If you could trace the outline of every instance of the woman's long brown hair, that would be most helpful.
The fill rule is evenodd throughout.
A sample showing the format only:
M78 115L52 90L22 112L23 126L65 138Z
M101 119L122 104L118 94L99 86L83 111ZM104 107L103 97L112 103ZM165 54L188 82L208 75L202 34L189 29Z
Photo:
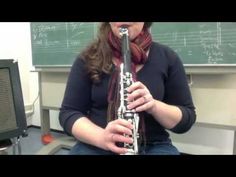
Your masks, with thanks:
M104 73L108 74L111 73L112 65L112 60L113 54L109 44L108 43L108 35L111 30L110 24L107 22L102 22L100 25L98 32L97 37L81 54L82 59L85 61L86 67L91 79L94 83L99 83L101 79L101 74ZM144 28L150 28L152 22L145 22L144 24Z

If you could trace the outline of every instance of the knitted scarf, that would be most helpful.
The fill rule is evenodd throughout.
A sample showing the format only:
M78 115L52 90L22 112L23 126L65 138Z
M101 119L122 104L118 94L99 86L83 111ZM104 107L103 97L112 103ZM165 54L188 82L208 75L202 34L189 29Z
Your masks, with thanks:
M121 39L117 38L110 30L108 38L108 42L112 50L113 54L114 57L116 61L116 65L111 77L108 88L108 109L107 113L108 121L112 120L117 119L117 114L120 102L120 97L119 92L120 88L119 79L120 69L120 65L123 61L122 56ZM151 45L152 41L152 39L151 35L147 29L144 29L134 40L130 41L131 60L132 60L131 66L132 74L134 81L138 80L137 79L136 72L136 65L143 64L147 61L147 57L146 53L149 49ZM140 120L139 127L139 133L141 141L146 139L145 136L145 128L144 121L143 117L141 113L139 113Z

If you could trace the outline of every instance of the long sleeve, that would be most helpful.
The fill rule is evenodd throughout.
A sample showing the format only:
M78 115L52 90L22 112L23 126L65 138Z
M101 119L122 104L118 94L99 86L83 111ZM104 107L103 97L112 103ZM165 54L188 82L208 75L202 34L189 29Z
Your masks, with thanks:
M72 67L69 75L65 92L63 101L60 109L59 118L60 123L64 130L68 135L72 135L71 134L72 127L75 121L80 118L88 115L89 107L90 109L91 91L91 85L90 80L87 75L85 70L84 63L80 58L77 58L74 63Z
M182 112L182 118L180 122L173 128L170 130L176 133L183 133L188 131L192 126L196 120L196 117L195 108L193 104L192 98L189 87L187 82L186 75L183 65L180 59L176 53L174 52L170 52L169 54L171 59L170 62L168 70L168 78L166 84L165 94L164 98L164 102L174 105L179 107Z

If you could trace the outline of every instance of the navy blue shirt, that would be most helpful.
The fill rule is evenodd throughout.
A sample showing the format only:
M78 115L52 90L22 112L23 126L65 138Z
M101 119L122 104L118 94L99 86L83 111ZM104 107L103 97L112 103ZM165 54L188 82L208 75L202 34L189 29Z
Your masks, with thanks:
M141 81L148 88L154 99L159 100L168 104L178 106L182 112L182 119L175 127L170 130L176 133L183 133L189 130L196 120L195 108L193 104L191 95L183 65L179 57L173 50L166 46L155 42L153 42L150 49L148 59L144 66L142 68L137 74L137 80ZM78 57L75 61L72 67L69 75L64 97L61 107L59 117L60 123L67 134L71 135L72 126L76 120L84 116L89 118L93 122L99 126L105 128L107 124L107 113L108 101L107 103L108 85L110 75L103 73L101 82L98 84L94 84L87 73L86 70L84 61ZM166 140L169 136L168 132L148 113L144 113L145 127L147 142L152 141L161 141Z

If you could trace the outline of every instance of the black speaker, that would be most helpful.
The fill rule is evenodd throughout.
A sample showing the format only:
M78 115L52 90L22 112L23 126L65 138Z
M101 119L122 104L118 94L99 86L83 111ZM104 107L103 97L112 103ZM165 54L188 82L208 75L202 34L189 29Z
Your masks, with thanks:
M24 104L20 78L18 66L18 62L14 60L10 59L0 59L0 141L16 137L23 136L27 136L27 125Z

